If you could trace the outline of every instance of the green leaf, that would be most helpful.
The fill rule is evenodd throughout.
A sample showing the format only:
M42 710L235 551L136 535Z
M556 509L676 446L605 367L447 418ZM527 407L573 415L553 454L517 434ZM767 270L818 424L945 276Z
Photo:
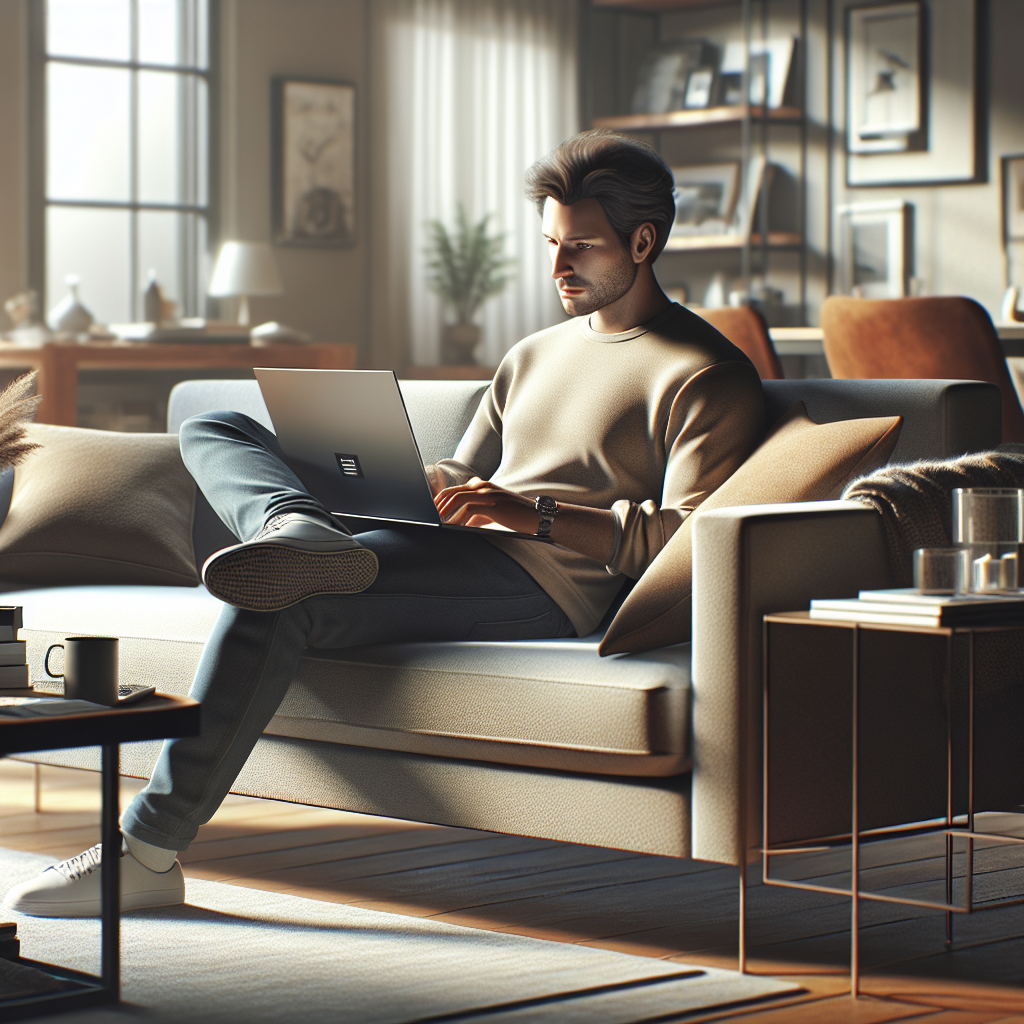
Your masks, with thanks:
M515 260L504 257L505 233L488 236L487 230L491 215L487 214L477 223L470 222L463 205L458 203L455 228L451 231L438 219L427 223L430 240L427 250L428 285L455 314L459 323L468 323L486 300L500 293L512 278Z

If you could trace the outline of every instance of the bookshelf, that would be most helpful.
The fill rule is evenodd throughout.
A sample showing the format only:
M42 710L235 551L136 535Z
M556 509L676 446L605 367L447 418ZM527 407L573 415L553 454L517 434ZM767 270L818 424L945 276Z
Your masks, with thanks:
M591 58L588 98L591 126L640 136L659 149L669 166L688 168L739 161L741 205L758 161L767 167L754 211L745 216L748 227L710 235L670 235L659 265L659 277L670 287L685 286L689 299L700 302L709 283L719 276L727 293L734 288L767 298L763 309L773 326L791 326L807 322L808 247L806 243L808 136L806 81L808 0L591 0L592 38L600 47ZM654 113L628 113L634 86L647 53L678 41L703 40L722 52L744 39L763 47L784 38L795 40L786 85L775 106L713 102L711 106Z

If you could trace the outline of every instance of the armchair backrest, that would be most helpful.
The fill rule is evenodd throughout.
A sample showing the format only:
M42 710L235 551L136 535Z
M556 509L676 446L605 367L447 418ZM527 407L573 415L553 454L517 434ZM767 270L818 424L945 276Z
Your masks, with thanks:
M766 400L766 420L769 425L799 401L805 402L809 417L819 423L855 418L900 415L905 419L891 461L895 463L944 458L993 448L1000 444L1002 425L1002 398L998 385L980 381L928 379L924 380L796 379L763 381Z

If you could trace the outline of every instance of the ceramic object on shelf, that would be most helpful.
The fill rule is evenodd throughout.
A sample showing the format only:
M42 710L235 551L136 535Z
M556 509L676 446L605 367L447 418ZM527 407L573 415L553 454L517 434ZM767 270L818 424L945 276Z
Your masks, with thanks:
M20 345L31 346L41 345L52 338L51 330L39 318L39 305L37 291L31 290L14 295L4 303L4 308L13 325L12 329L2 337L6 340Z
M51 309L48 318L49 325L55 332L74 335L86 333L95 321L92 314L80 301L78 293L80 278L76 275L69 275L64 279L70 293Z
M164 320L164 308L165 302L161 287L157 280L155 269L150 269L148 275L148 283L143 295L143 305L144 321L158 325Z
M253 328L250 332L250 341L253 346L261 347L280 343L303 344L313 341L310 335L275 321L270 321Z

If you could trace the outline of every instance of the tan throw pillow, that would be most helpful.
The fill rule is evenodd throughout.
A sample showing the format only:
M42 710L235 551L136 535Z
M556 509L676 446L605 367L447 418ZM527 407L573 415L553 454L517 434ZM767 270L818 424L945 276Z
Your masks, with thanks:
M885 465L896 445L903 420L900 416L840 421L818 425L809 420L803 402L788 411L741 467L700 505L698 511L733 506L823 500L838 497L847 481ZM691 632L692 548L692 516L688 517L640 578L612 621L598 649L601 655L644 651L689 641Z
M26 430L27 440L41 444L16 467L10 508L0 530L0 580L48 585L101 584L196 585L197 581L191 535L196 486L181 461L176 435L123 433L31 423Z

